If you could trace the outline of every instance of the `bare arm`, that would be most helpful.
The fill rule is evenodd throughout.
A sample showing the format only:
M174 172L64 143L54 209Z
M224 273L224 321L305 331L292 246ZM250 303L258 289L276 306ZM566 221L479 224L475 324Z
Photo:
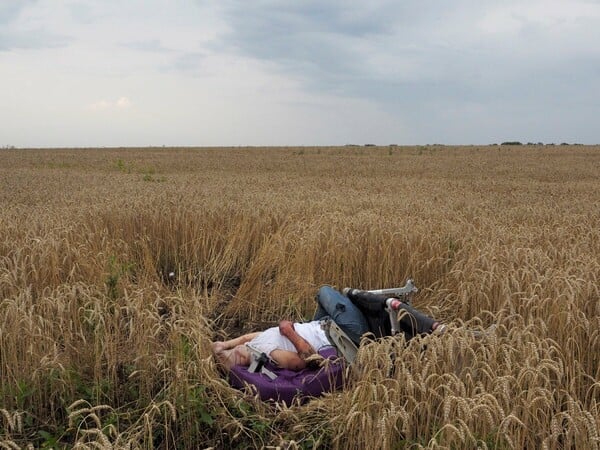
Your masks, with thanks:
M285 320L280 322L279 327L280 334L290 340L296 349L296 352L278 349L271 352L270 356L279 366L288 369L298 371L307 367L307 363L305 359L315 352L308 342L297 333L294 328L292 322Z
M253 333L249 333L227 341L217 341L212 343L212 350L215 355L219 354L227 350L229 350L241 345L245 344L249 342L260 334L260 332L255 332Z
M302 358L296 352L278 349L272 351L270 355L271 359L277 363L280 367L291 370L298 371L304 369L307 365L306 361Z
M295 331L293 323L289 321L285 320L280 322L279 327L280 333L284 336L290 340L296 349L299 356L303 359L307 358L316 352L310 344Z

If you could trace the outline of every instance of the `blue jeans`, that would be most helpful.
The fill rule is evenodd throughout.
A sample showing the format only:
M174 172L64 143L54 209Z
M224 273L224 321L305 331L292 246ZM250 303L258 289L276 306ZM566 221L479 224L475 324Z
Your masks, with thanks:
M321 320L329 317L358 345L363 334L369 331L368 325L366 319L363 314L351 300L330 286L322 286L317 293L317 299L318 307L313 320Z

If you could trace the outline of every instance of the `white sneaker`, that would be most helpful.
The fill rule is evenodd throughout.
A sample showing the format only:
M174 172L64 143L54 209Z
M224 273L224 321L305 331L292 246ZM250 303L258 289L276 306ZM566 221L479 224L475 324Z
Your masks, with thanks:
M442 335L446 333L447 329L447 328L446 324L444 324L440 323L432 332L432 334L437 335Z

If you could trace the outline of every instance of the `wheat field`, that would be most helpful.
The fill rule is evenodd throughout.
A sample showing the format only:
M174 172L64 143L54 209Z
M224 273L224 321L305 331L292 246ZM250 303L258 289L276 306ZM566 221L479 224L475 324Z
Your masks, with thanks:
M223 448L354 449L599 449L600 443L600 146L548 146L419 147L193 148L0 150L0 448L159 449ZM412 304L448 324L449 333L406 341L395 337L362 346L346 388L301 405L286 406L260 402L252 393L233 390L222 378L210 354L210 341L273 325L281 319L309 320L315 309L314 295L321 284L368 289L400 286L411 276L420 290ZM494 332L479 340L471 332L496 324Z

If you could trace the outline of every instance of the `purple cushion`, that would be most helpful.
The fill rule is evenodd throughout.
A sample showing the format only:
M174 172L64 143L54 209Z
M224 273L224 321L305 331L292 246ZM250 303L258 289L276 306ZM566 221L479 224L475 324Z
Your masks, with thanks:
M343 376L345 365L342 357L338 357L335 347L327 347L319 351L320 355L332 361L326 367L314 369L306 368L300 371L294 371L280 368L269 362L264 366L277 375L276 379L272 380L264 374L248 372L247 367L243 366L234 366L229 373L229 382L234 388L242 389L248 384L254 386L262 400L268 400L281 401L290 405L296 396L301 402L305 402L311 397L315 397L327 392L331 392L343 386Z

